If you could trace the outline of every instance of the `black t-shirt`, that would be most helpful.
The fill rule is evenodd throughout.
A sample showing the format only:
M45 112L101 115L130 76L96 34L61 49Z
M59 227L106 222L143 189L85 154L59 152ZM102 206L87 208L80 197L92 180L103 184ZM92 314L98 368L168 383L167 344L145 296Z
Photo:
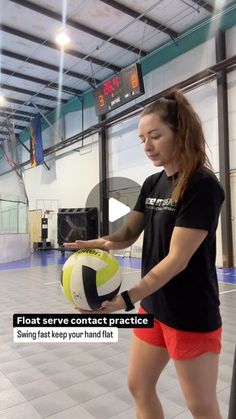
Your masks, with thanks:
M224 200L224 191L215 175L207 169L201 169L193 175L182 199L176 203L171 198L175 176L169 177L162 171L147 178L143 185L134 210L144 213L144 236L142 258L142 277L146 274L168 254L172 233L175 226L208 230L208 235L191 258L186 268L161 288L141 301L141 306L148 312L154 314L155 318L172 327L180 330L198 332L207 332L215 330L221 326L221 318L219 308L219 292L215 265L216 251L216 230L221 206Z

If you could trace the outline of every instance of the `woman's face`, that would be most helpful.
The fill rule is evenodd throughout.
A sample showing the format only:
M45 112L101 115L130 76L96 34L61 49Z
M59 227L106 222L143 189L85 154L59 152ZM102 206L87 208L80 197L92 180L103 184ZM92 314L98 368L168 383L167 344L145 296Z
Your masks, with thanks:
M152 113L141 117L138 129L139 133L139 137L144 147L144 150L148 158L152 161L155 166L163 166L168 174L174 170L175 173L177 168L174 160L174 156L176 144L176 134L170 129L168 125L163 122L160 117L157 113Z

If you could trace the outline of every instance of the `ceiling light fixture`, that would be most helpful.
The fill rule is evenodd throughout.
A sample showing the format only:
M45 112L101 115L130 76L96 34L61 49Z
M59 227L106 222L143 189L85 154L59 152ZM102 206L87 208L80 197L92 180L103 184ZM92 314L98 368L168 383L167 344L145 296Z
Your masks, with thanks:
M70 37L68 36L64 29L62 30L61 30L58 34L55 39L56 39L56 41L59 45L63 47L69 44L71 41Z
M0 105L3 105L6 101L6 100L3 94L1 92L0 95Z

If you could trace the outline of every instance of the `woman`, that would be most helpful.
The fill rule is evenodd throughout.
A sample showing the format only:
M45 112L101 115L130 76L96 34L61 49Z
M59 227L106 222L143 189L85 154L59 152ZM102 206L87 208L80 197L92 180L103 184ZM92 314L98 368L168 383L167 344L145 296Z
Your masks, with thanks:
M143 185L137 202L125 225L119 230L109 236L94 240L64 244L69 247L99 247L106 250L125 248L133 244L144 229L144 235L142 261L142 279L128 291L119 295L112 300L104 302L100 313L109 313L122 309L128 310L134 308L134 304L141 300L139 313L154 313L154 327L150 329L135 329L132 343L128 377L130 390L135 400L137 419L163 419L164 415L160 401L156 392L156 385L160 375L170 358L172 357L187 406L195 419L221 419L216 393L219 354L221 347L221 319L219 309L219 293L215 266L216 246L216 230L221 206L224 199L224 193L216 177L209 168L209 164L205 151L205 141L200 120L187 99L177 90L170 95L147 106L142 112L139 125L139 135L146 154L156 167L163 166L164 170L147 178Z

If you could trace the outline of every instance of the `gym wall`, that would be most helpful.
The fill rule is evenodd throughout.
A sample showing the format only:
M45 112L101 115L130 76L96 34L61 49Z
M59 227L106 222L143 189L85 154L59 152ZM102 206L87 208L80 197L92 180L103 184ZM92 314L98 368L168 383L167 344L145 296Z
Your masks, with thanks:
M93 138L86 140L88 145L80 153L71 150L79 145L63 150L63 155L50 156L46 161L51 168L49 172L42 166L33 169L25 170L25 180L31 209L35 208L36 199L57 199L62 207L84 207L89 191L98 183L99 177L98 148L97 140ZM116 125L109 130L109 176L120 176L127 177L141 184L147 176L157 171L145 157L137 137L137 129L138 117L135 117ZM147 74L144 78L146 94L135 100L137 103L145 98L154 94L214 64L215 60L215 47L214 38L187 52ZM215 171L219 171L219 165L217 113L216 82L211 82L190 92L188 96L199 114L203 122L203 126L207 139L209 150L208 154ZM236 167L236 71L228 73L229 93L229 126L230 148L230 167L232 174ZM59 126L63 127L66 138L81 131L81 110L64 115L63 123L59 122ZM236 46L234 41L236 34L236 28L234 27L226 32L227 50L227 57L235 54ZM97 122L93 107L84 110L84 129ZM46 147L61 140L53 136L51 127L43 132L43 142ZM5 182L6 176L0 177L0 185ZM234 248L234 262L236 265L236 257ZM235 219L235 207L232 217ZM89 141L93 142L93 146L89 145ZM231 196L233 201L236 196ZM21 153L27 153L24 149Z

